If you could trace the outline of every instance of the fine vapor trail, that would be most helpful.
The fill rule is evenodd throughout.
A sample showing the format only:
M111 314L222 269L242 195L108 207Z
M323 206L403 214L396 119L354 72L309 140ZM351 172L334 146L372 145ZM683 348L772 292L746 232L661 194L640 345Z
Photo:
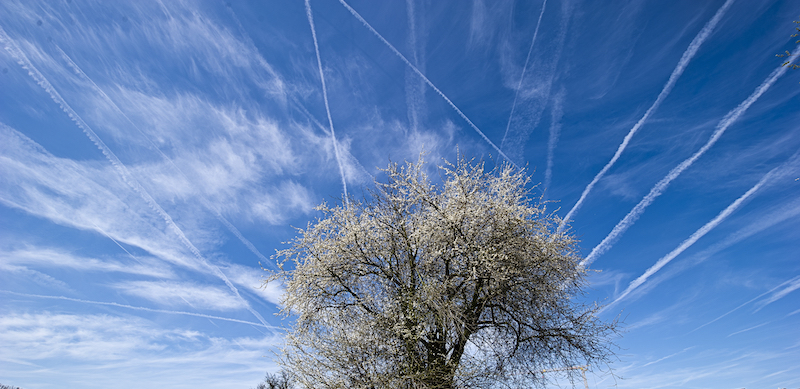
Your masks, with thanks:
M56 48L64 59L76 74L88 81L115 109L119 113L150 143L150 147L155 150L188 182L192 182L180 168L153 142L151 138L140 129L119 107L81 68L56 44ZM215 215L218 220L254 254L260 259L269 264L269 262L263 254L247 239L243 235L235 226L226 219L217 211L211 208L207 201L203 200L202 202L205 207ZM110 238L119 245L115 240L103 232L103 234Z
M800 198L774 209L767 213L762 214L758 221L749 223L724 239L697 253L692 256L692 264L683 263L684 268L703 261L723 250L740 242L777 224L796 217L800 214ZM662 280L652 279L648 281L648 288L653 288L653 282L657 284ZM673 273L680 270L673 269Z
M207 262L197 248L192 244L166 211L162 208L133 176L127 168L102 140L91 128L67 103L47 79L32 63L22 51L0 26L0 42L6 43L5 49L9 52L37 83L41 87L47 92L50 96L107 158L123 181L141 197L164 221L170 230L177 235L181 243L195 256L199 263L205 267L224 282L230 289L245 305L250 312L259 319L262 324L267 325L262 316L252 308L248 302L241 296L238 290L218 267Z
M245 38L247 44L255 54L253 56L258 64L268 72L273 77L279 80L277 83L282 89L284 84L283 80L275 69L263 58L249 33L245 29L235 12L231 7L226 7L237 25L241 35ZM328 132L327 128L319 124L317 120L311 115L295 96L287 92L285 94L297 108L307 116L310 120L314 121L323 132ZM349 158L350 162L358 166L361 171L372 177L356 158L348 151L346 151ZM281 102L286 99L281 95ZM266 89L267 92L272 93L270 89Z
M544 0L531 42L522 71L518 85L516 89L513 101L512 106L507 125L503 138L501 142L501 147L504 147L516 105L519 92L521 88L530 58L538 33L543 15L545 11L546 5L547 0Z
M337 160L342 182L345 202L346 205L349 205L347 190L346 180L342 163L339 153L330 111L325 81L318 44L313 18L312 12L310 4L310 0L305 0L305 8L312 35L316 56L322 87L324 103L326 110L336 160Z
M414 65L375 29L355 10L343 0L338 1L357 19L384 43L388 47L408 66L418 75L454 109L460 117L466 121L483 139L514 167L517 168L519 167L480 130L461 110Z
M765 306L770 304L784 297L790 293L800 288L800 280L793 280L784 289L779 291L775 293L769 298L759 304L760 305L753 313L757 312L764 308Z
M780 288L786 285L800 282L800 275L793 278L782 283L744 303L736 307L722 315L696 328L689 332L690 333L694 332L719 320L738 310L746 305L751 303L757 300L766 295L771 293Z
M54 299L70 301L88 304L98 305L111 306L143 311L199 317L203 318L220 320L245 324L272 329L279 329L279 328L261 323L204 314L181 311L158 309L134 306L124 304L109 302L104 302L80 299L61 296L40 295L15 292L4 290L0 290L1 292L20 296L47 299Z
M696 231L678 246L666 255L659 259L656 263L646 270L644 274L632 281L619 297L602 309L614 305L625 298L636 289L647 281L650 277L683 252L726 219L780 171L785 167L782 165L773 169L762 177L760 181L732 203L714 218Z
M738 106L723 117L717 126L711 137L704 146L673 169L653 187L649 193L627 214L601 242L591 252L580 264L581 267L586 267L604 253L609 250L616 241L641 215L654 200L663 193L673 180L677 178L682 172L688 168L709 149L713 146L716 142L735 121L772 86L775 81L787 71L788 67L778 66L749 97ZM800 51L800 45L795 49Z
M700 47L712 32L718 23L735 0L727 0L718 10L712 18L695 37L683 54L674 70L655 101L642 117L631 129L625 137L612 158L584 189L579 199L563 219L558 228L560 233L566 225L580 208L588 195L597 183L608 171L613 166L627 146L635 133L642 127L645 122L657 109L669 94L684 71L688 64L698 51Z

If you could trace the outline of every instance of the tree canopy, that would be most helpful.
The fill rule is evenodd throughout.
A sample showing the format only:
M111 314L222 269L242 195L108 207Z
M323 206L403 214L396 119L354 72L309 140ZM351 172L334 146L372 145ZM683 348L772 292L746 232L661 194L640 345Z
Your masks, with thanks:
M406 388L528 387L545 383L541 370L588 364L596 367L612 356L610 338L616 326L596 319L597 305L577 302L586 284L586 269L581 268L576 239L567 232L557 232L559 218L547 212L543 203L531 199L527 174L508 166L485 172L484 165L463 160L439 167L442 186L431 183L422 156L417 163L392 164L384 171L388 182L377 184L362 201L351 199L346 205L317 207L323 216L303 229L288 248L277 253L281 270L266 281L284 281L283 313L297 316L294 326L288 334L282 362L301 386L316 388Z

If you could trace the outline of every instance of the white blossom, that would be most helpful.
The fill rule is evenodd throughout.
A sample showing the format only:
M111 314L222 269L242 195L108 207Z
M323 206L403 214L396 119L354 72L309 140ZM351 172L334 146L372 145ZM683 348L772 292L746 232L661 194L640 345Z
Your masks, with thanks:
M283 280L287 289L282 302L285 315L296 315L296 321L287 338L282 362L304 387L316 388L412 388L523 387L542 384L541 369L605 362L610 355L608 339L616 325L596 320L597 305L587 307L576 303L574 297L582 292L586 270L581 267L575 238L565 232L557 232L560 219L530 198L527 175L508 166L487 173L481 165L462 160L440 167L444 184L438 188L426 176L422 157L417 163L391 164L386 171L388 182L379 184L363 202L350 199L348 206L318 206L325 216L301 230L289 248L278 252L282 270L266 281Z

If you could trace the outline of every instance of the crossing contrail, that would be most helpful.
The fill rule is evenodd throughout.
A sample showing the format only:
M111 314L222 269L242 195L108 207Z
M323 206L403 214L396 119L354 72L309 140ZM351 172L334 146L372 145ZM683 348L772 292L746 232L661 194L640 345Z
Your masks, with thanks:
M101 94L114 108L119 113L150 143L150 147L155 150L182 176L189 182L191 182L182 170L175 164L173 160L169 157L153 142L151 138L140 129L119 107L80 67L56 44L56 48L64 59L77 75L83 78L91 84L97 92ZM255 255L266 263L269 263L266 257L247 239L243 235L235 226L226 219L217 211L212 209L208 203L204 200L202 202L205 207L214 214L217 219ZM103 232L107 236L113 240L112 238Z
M797 276L780 284L767 291L740 305L720 316L700 326L689 332L690 333L694 332L719 320L725 317L747 305L757 300L766 295L771 293L780 288L788 284L796 283L800 282L800 276Z
M747 225L718 242L692 256L692 263L698 263L704 261L713 255L777 224L796 217L800 214L800 198L775 208L766 213L761 213L758 221L746 223ZM652 288L658 280L651 279L648 283L648 288ZM684 264L684 266L689 266L689 264Z
M349 205L347 190L346 179L342 163L338 149L338 145L336 140L334 128L330 111L325 81L318 44L313 18L312 12L310 4L310 0L305 0L305 8L312 35L321 82L324 101L335 155L338 165L341 177L343 188L345 204Z
M669 94L684 71L688 64L698 51L700 47L712 32L718 23L735 0L727 0L718 10L712 18L695 37L687 48L655 101L640 120L634 125L625 137L612 158L585 188L577 202L567 214L559 225L558 230L560 232L580 208L588 195L597 183L608 171L613 166L627 146L633 136L643 125L646 121L657 109Z
M610 249L616 241L640 216L644 211L670 184L676 178L714 145L727 129L733 123L756 101L770 88L777 79L787 71L787 67L779 66L767 78L749 97L738 106L723 117L717 126L711 137L703 147L670 171L667 175L658 182L651 190L614 228L610 234L603 239L579 265L583 267L588 266L598 257ZM800 51L800 45L795 49Z
M522 86L522 85L530 58L538 33L543 15L545 11L547 0L544 0L542 6L530 45L518 84L516 89L512 106L504 136L501 142L501 147L503 147L505 143L510 127L512 119L515 109L519 92Z
M479 129L463 112L414 65L376 30L356 11L343 0L339 0L342 5L355 17L387 46L408 66L417 74L455 110L459 116L463 119L493 148L514 167L517 168L519 167Z
M279 74L263 57L260 53L251 36L244 27L232 7L226 7L237 25L241 35L244 37L247 43L255 54L254 57L257 63L269 73L273 77L278 81L275 82L283 92L284 84ZM310 114L294 95L287 91L284 96L280 96L283 103L286 97L301 111L310 119L316 123L323 132L328 132L327 128L319 124L317 120ZM365 170L363 166L348 150L343 150L349 158L345 157L349 162L356 165L362 172L371 177L373 176ZM267 92L274 93L274 90L266 89ZM337 159L337 164L340 162Z
M111 302L104 302L80 299L61 296L40 295L15 292L4 290L0 290L0 292L21 296L46 299L55 299L96 305L111 306L135 310L151 312L190 316L234 322L272 329L282 329L279 327L271 326L266 324L242 320L224 317L203 314L190 312L149 308Z
M152 197L139 182L135 179L127 168L102 140L91 128L67 103L47 79L32 63L22 51L0 26L0 40L5 44L5 48L29 74L50 96L70 118L98 148L110 162L122 180L138 194L150 207L154 211L159 214L170 229L176 234L183 245L192 252L198 261L215 275L220 278L245 305L249 311L266 326L266 322L260 314L254 310L240 294L238 290L218 267L207 262L200 252L188 239L172 218Z
M622 294L604 308L612 306L625 298L632 292L644 283L650 277L683 252L726 219L771 179L776 175L778 171L783 169L784 165L773 169L761 178L762 179L727 207L714 218L696 231L676 248L666 255L661 258L643 274L630 283L628 287L624 290Z

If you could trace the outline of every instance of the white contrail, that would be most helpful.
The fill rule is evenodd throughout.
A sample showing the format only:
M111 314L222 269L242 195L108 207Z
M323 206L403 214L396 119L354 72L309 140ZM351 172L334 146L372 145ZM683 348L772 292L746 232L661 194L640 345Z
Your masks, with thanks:
M560 134L561 124L560 122L563 115L563 103L565 96L565 90L563 86L553 101L553 105L551 109L551 120L549 132L547 155L547 163L545 172L544 189L548 190L550 186L552 177L552 171L555 148Z
M639 130L652 113L654 113L663 101L669 94L691 60L722 18L734 0L727 0L718 10L712 18L695 37L687 48L655 101L640 120L636 123L625 137L612 158L585 188L577 202L564 218L559 226L558 231L560 232L571 219L582 205L589 193L598 182L616 162L629 143L634 134Z
M621 301L637 288L647 281L648 278L657 272L676 257L682 253L691 246L698 240L712 230L728 217L772 178L783 166L771 169L760 181L732 203L714 218L696 231L676 248L666 255L661 258L643 274L630 283L623 293L612 302L605 307L609 307Z
M5 44L5 48L29 74L50 96L98 148L110 162L124 182L134 190L150 207L154 211L160 215L170 229L178 236L181 243L191 251L201 264L207 268L224 282L245 305L250 312L266 325L266 322L260 314L254 310L240 294L237 289L217 266L208 263L196 247L192 244L166 211L158 204L132 175L128 169L99 137L67 103L52 85L11 39L0 26L0 40Z
M758 308L754 312L754 313L759 311L767 305L772 303L784 297L790 293L800 288L800 279L790 282L784 289L774 293L771 297L760 303Z
M341 177L343 188L345 204L349 205L347 190L345 173L339 153L330 111L323 69L321 64L321 60L315 28L310 4L310 0L305 0L305 8L312 35L321 82L324 101L335 155L338 165Z
M667 175L658 182L651 190L613 229L611 233L603 239L579 265L583 267L588 266L598 257L610 249L613 244L639 217L652 202L666 190L670 183L714 145L727 129L732 124L764 93L768 90L777 79L787 71L787 67L779 66L749 97L738 106L727 114L718 124L711 137L703 147L670 171ZM800 44L796 49L800 50Z
M800 276L797 276L780 284L767 291L740 305L720 316L700 326L689 332L690 333L694 332L719 320L725 317L747 305L753 302L785 285L792 283L796 283L800 281Z
M266 263L271 263L248 239L244 237L238 229L234 226L217 211L212 209L209 204L206 204L206 207L210 210L216 215L218 220L232 233L254 254L262 261ZM271 265L274 270L278 270L278 269Z
M176 165L172 159L168 156L153 142L151 138L140 129L119 107L81 68L56 44L56 48L60 53L62 58L66 61L76 74L88 81L115 109L119 113L150 143L151 148L155 150L183 177L189 182L192 182L180 168ZM202 202L205 207L215 215L217 219L255 255L266 263L269 263L266 257L247 239L241 233L237 228L209 205L204 199Z
M4 290L0 290L0 292L21 296L46 299L54 299L70 301L89 304L111 306L143 311L190 316L227 321L245 324L272 329L282 329L279 327L271 326L266 324L224 317L189 312L181 311L158 309L134 306L110 302L104 302L80 299L61 296L40 295L15 292Z
M443 98L457 113L463 119L493 148L514 167L517 168L519 167L479 129L465 114L414 65L376 30L359 14L343 0L339 0L342 5L355 17L387 46L408 66L425 81L425 83L429 86Z
M546 5L547 0L544 0L542 6L534 32L530 46L526 58L518 84L517 88L516 88L512 106L504 136L501 142L501 147L504 147L505 142L510 128L510 126L515 109L520 88L521 89L522 85L529 61L532 52L538 33L543 15L545 11Z

